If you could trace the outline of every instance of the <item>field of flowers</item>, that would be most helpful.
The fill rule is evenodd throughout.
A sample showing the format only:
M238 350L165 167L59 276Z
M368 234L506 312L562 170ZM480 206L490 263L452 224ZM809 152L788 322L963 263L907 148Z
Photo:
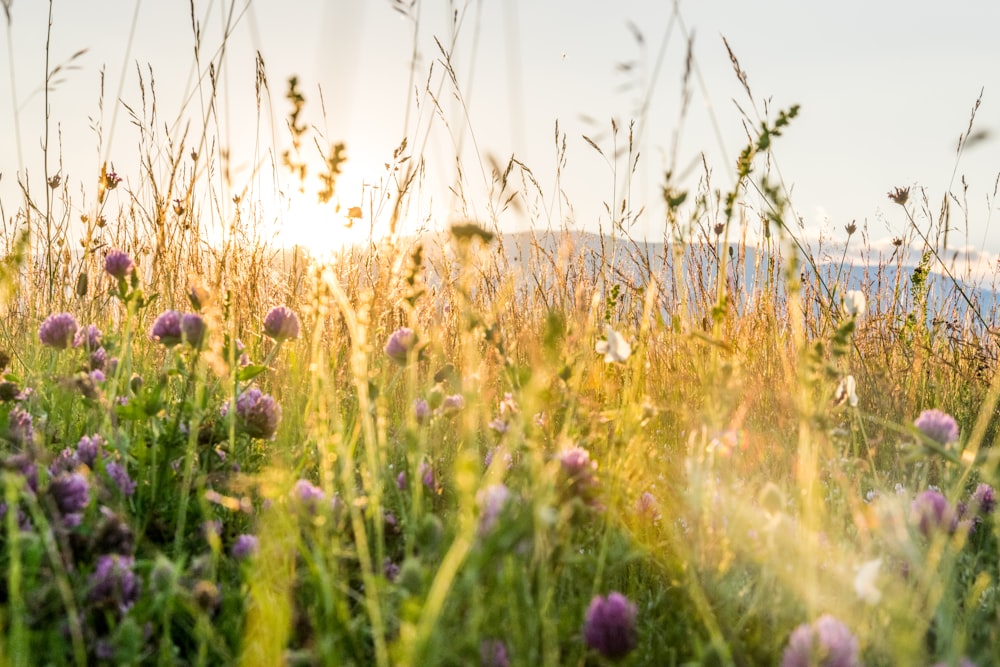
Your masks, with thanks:
M496 219L464 222L415 236L392 233L320 261L299 249L279 249L257 231L252 204L219 184L223 158L174 144L156 161L157 129L150 121L131 181L104 164L78 183L85 202L71 202L69 180L46 172L44 185L0 206L0 665L780 665L789 666L1000 665L1000 530L996 518L1000 424L996 313L982 311L945 259L942 224L907 187L888 192L900 220L917 231L895 245L920 261L853 266L859 240L853 223L835 244L844 251L835 271L822 270L795 232L788 195L773 172L775 145L799 109L765 113L735 163L735 185L728 191L664 182L664 241L654 262L626 232L631 202L608 206L610 228L594 244L567 228L515 242ZM526 166L512 162L491 179L530 215L540 194ZM399 179L380 224L418 194L410 176ZM305 101L291 82L292 130L309 142L296 120ZM224 234L210 239L201 220L225 211ZM392 158L397 166L422 160L403 141ZM927 287L933 274L951 287L940 295ZM748 248L748 229L759 227L761 244Z

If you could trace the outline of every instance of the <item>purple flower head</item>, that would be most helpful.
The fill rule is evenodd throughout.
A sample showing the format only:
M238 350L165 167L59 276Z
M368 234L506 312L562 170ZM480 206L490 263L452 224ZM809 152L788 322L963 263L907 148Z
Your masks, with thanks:
M325 494L321 489L305 479L299 479L294 486L292 494L296 498L302 503L310 508L315 508L325 498Z
M460 411L465 408L465 400L463 394L455 394L444 397L441 407L442 412L447 413L452 413Z
M482 667L509 667L510 664L506 646L503 641L496 639L484 639L480 644L480 660Z
M406 327L402 327L391 334L384 348L385 353L394 361L400 364L405 364L409 353L414 347L416 343L416 335L412 330Z
M129 497L133 495L136 489L136 482L130 478L124 466L117 462L108 462L105 468L108 475L118 488L123 495Z
M407 476L405 471L401 471L396 478L396 485L399 490L405 490L407 483Z
M95 434L91 436L84 436L78 441L76 449L76 458L82 463L92 468L105 443L104 439L99 434Z
M493 460L498 453L501 453L501 459L506 469L511 470L514 464L514 460L512 454L508 451L502 450L499 446L488 450L484 457L484 466L488 468L492 464Z
M829 614L825 614L811 624L802 624L793 631L783 655L781 667L857 667L861 666L857 639L844 624Z
M929 536L937 529L952 530L956 516L945 497L940 491L929 489L918 494L911 504L911 520L925 536Z
M419 423L423 423L427 421L432 413L427 400L420 398L414 399L413 405L414 413L416 418Z
M207 330L207 326L201 315L193 313L184 313L181 318L181 329L184 339L191 347L200 348L204 341Z
M271 309L264 318L264 334L276 341L281 341L298 338L300 334L300 322L298 317L295 312L285 306L278 306Z
M637 513L642 519L657 522L661 517L658 500L650 491L645 491L636 502L635 507Z
M980 514L985 515L991 514L995 510L997 501L996 498L996 493L993 487L986 483L980 483L971 496L971 501L973 506Z
M77 454L72 449L64 448L56 458L52 462L49 466L50 475L55 476L65 472L73 472L80 464Z
M20 473L25 480L28 488L34 493L37 493L38 487L38 479L37 466L29 454L23 452L7 457L3 462L3 468Z
M933 409L923 411L914 422L915 427L929 438L943 445L949 445L957 442L959 438L959 427L954 417L940 410Z
M66 349L72 342L78 328L78 324L75 318L69 313L58 313L51 315L43 321L39 329L38 336L41 343L47 346L58 349Z
M90 486L86 478L78 473L63 473L50 480L48 490L51 497L62 515L67 515L80 513L86 508L90 501Z
M16 444L24 446L32 442L34 436L32 415L19 406L15 406L8 414L8 438Z
M168 310L160 314L154 323L150 333L150 338L155 341L167 347L171 347L182 342L183 334L181 326L181 314L174 310Z
M232 557L236 560L245 560L257 554L259 547L259 541L256 536L248 534L241 534L236 539L231 549Z
M88 598L91 603L96 607L110 608L123 613L127 612L138 599L141 589L141 583L132 570L134 559L129 556L113 554L99 556L95 570L89 579L90 591Z
M102 339L102 331L95 325L92 324L85 327L79 328L75 333L73 340L73 347L82 347L86 350L92 352L100 348Z
M570 494L588 501L592 500L597 487L597 480L596 475L597 463L591 460L588 452L581 447L575 446L561 452L558 458L560 466L560 475Z
M384 559L383 566L383 573L386 579L390 582L394 582L398 579L400 572L400 567L388 557Z
M623 595L617 592L612 592L607 597L595 596L587 609L583 630L584 640L589 647L596 650L606 657L613 659L623 658L638 645L635 625L637 612L636 606Z
M102 347L98 347L97 349L92 351L89 358L89 362L91 370L104 370L107 365L108 359L106 350Z
M117 279L122 279L129 275L134 269L135 265L132 259L126 252L116 249L112 249L105 255L104 268L109 275Z
M422 484L427 488L433 490L435 487L435 477L433 467L426 462L422 462L419 467L418 471L421 477Z
M487 486L477 494L477 502L480 511L479 526L479 535L486 535L494 529L501 513L509 500L511 495L509 490L503 483Z
M281 407L272 396L263 393L260 389L253 387L242 393L236 400L235 411L237 428L253 438L268 439L274 436L281 419ZM223 408L224 414L228 412L228 404Z

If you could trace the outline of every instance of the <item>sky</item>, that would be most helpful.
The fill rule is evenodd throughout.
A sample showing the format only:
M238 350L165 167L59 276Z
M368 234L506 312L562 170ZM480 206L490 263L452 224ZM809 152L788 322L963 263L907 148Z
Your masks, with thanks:
M605 231L627 193L630 234L661 241L665 226L661 187L671 167L680 187L695 190L707 167L715 190L732 188L736 157L747 140L745 125L798 103L801 113L774 145L773 162L791 194L793 230L804 238L845 241L844 226L855 220L875 246L908 233L906 219L886 194L898 186L922 190L935 214L948 193L968 211L953 210L949 246L997 252L1000 238L993 230L1000 157L1000 3L931 1L810 3L793 0L659 0L330 0L153 2L7 0L0 56L0 196L8 220L23 206L17 180L42 192L47 24L52 11L48 69L60 66L49 92L50 174L58 170L70 184L75 218L93 208L99 167L105 160L126 180L109 204L127 208L140 180L143 146L195 146L207 126L203 154L214 146L228 150L232 189L260 203L254 210L286 242L329 248L387 230L389 214L380 203L390 176L406 173L384 168L405 136L405 155L424 159L421 184L402 223L405 232L467 219L491 220L507 231L534 226ZM347 161L336 192L340 208L315 204L316 180L309 178L301 195L275 162L291 142L287 121L286 80L298 76L311 141L346 143ZM507 194L491 193L491 159L503 167L512 156L529 168L537 186L520 206L502 207ZM630 179L627 155L613 161L612 118L619 128L617 146L627 148L630 122L638 161ZM957 158L956 145L981 94L974 130L986 132ZM143 138L130 113L148 118L155 86L157 139ZM737 57L753 97L749 98L736 76L723 37ZM220 94L214 113L208 113L209 62ZM230 218L236 205L227 199L219 210L205 206L205 217ZM258 107L255 80L258 53L267 84ZM691 71L687 112L681 113L689 39ZM362 206L364 217L348 229L344 216L351 206ZM555 124L567 147L560 169ZM191 7L200 37L197 61ZM314 173L318 166L315 150L306 145ZM446 74L444 50L455 75Z

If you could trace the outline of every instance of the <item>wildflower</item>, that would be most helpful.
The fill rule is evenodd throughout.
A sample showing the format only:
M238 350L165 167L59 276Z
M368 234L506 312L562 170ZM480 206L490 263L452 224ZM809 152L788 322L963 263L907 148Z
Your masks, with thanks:
M8 428L7 437L16 444L24 446L32 442L34 436L32 415L19 406L15 406L8 414Z
M114 278L119 279L123 279L133 272L135 265L132 259L126 252L116 249L112 249L105 254L104 268L107 273Z
M399 490L405 490L407 483L407 476L405 471L401 471L396 478L396 485Z
M237 427L252 438L268 439L273 437L281 420L281 407L272 396L263 393L260 389L254 387L245 391L236 399L235 408ZM228 412L228 403L223 409L223 416Z
M78 441L76 449L76 456L79 461L89 467L93 468L95 460L100 453L105 442L103 438L97 434L91 436L84 436Z
M69 313L58 313L51 315L43 321L39 329L38 336L41 344L58 349L66 349L71 343L78 328L78 324L75 318Z
M507 432L509 427L507 422L503 419L498 417L488 422L487 426L494 431L501 435Z
M859 400L856 391L856 381L853 375L846 375L840 382L835 390L833 400L835 405L841 405L846 404L851 407L857 407Z
M167 310L158 316L150 332L150 338L155 341L167 347L171 347L182 342L183 334L181 326L181 314L174 310Z
M510 492L506 485L501 483L488 486L478 492L476 499L480 510L479 527L479 535L485 535L491 532L495 526L499 517L510 497Z
M598 341L595 346L595 351L600 354L604 354L604 361L607 363L617 362L621 363L627 360L631 353L631 346L621 335L616 332L609 326L606 333L606 340Z
M264 334L278 342L298 338L300 333L300 324L298 316L290 309L284 306L278 306L271 309L264 318Z
M909 194L909 187L904 188L898 187L888 193L888 198L895 203L902 206L906 204Z
M923 411L914 422L915 427L929 438L943 445L951 445L959 440L959 427L954 417L940 410L933 409Z
M583 631L586 644L606 657L613 659L622 658L635 648L637 641L635 625L637 611L636 606L623 595L617 592L612 592L607 597L595 596L590 604L586 613Z
M306 505L313 506L325 498L324 492L319 488L307 480L303 479L299 479L294 486L293 491L293 495L299 500Z
M384 348L385 353L394 361L400 364L405 364L409 353L413 350L416 344L416 335L412 330L406 327L402 327L391 334Z
M61 473L74 471L79 465L79 461L75 452L68 448L64 448L49 466L50 475L55 476Z
M802 624L793 631L783 655L781 667L860 667L860 661L857 639L844 624L829 614L825 614L811 624Z
M881 598L881 591L875 586L882 561L880 558L866 562L859 567L853 583L858 598L871 605L878 604Z
M845 313L848 317L859 318L866 312L867 302L865 295L861 290L848 290L844 296L842 306Z
M444 414L458 412L465 408L465 400L463 394L452 394L444 397L441 406L441 410Z
M928 489L917 496L911 504L911 520L925 536L929 536L934 530L943 528L951 530L955 514L950 507L948 501L940 491L933 489Z
M105 469L108 475L115 483L121 493L128 497L133 495L137 486L135 481L130 478L124 466L117 462L111 462L106 465Z
M561 474L570 490L575 495L584 499L588 499L597 484L595 473L597 466L596 462L592 461L589 454L585 449L576 446L563 451L558 457Z
M422 484L427 488L433 490L435 487L435 479L433 467L426 462L422 462L419 467L418 471L421 477Z
M193 313L186 313L181 316L181 322L180 326L184 340L192 347L197 349L201 347L207 330L207 326L204 320L200 315Z
M3 462L3 468L9 470L18 472L24 478L28 488L33 492L37 492L38 486L38 480L37 467L31 457L25 453L20 453L7 457Z
M636 513L644 519L658 522L661 517L658 500L650 491L645 491L639 498L635 504Z
M394 582L399 578L400 572L400 566L387 557L384 559L383 566L383 573L386 579L390 582Z
M106 350L102 347L99 347L90 353L89 359L89 363L91 370L104 370L108 364L108 359Z
M485 639L480 644L480 660L482 667L509 667L510 664L506 646L503 641L496 639Z
M90 587L89 599L96 607L110 607L123 613L128 611L138 599L141 589L141 583L132 570L134 562L133 557L114 554L99 556L96 568L89 581Z
M980 514L985 515L991 514L995 510L997 502L996 497L996 493L993 487L986 483L980 483L971 496L972 505Z
M83 510L87 507L90 501L90 490L88 481L84 476L78 473L63 473L50 480L48 491L63 518L66 525L71 526L79 525Z
M91 324L76 331L73 340L73 347L84 347L84 349L91 352L97 350L100 346L102 338L102 331L95 325Z
M244 560L249 558L257 553L259 548L259 541L256 536L248 534L241 534L236 539L231 549L232 557L236 560Z
M421 397L414 400L413 405L415 416L418 422L423 423L431 416L431 410L427 401Z

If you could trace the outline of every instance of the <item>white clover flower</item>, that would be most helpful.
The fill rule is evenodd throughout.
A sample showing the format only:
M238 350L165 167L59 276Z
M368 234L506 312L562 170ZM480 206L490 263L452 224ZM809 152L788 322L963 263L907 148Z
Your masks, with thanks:
M618 362L620 363L626 361L631 353L631 346L621 335L616 332L609 326L607 330L606 340L598 341L595 346L595 351L600 354L605 354L604 359L606 363Z
M863 292L859 290L849 290L844 294L843 301L843 311L850 317L855 317L860 318L866 311L867 305L867 301Z
M871 605L875 605L881 600L882 594L876 585L882 559L878 558L864 563L858 567L857 573L854 579L854 589L859 599Z
M834 394L834 402L839 405L846 402L851 407L857 407L859 400L856 391L856 381L853 375L848 375L841 380Z

